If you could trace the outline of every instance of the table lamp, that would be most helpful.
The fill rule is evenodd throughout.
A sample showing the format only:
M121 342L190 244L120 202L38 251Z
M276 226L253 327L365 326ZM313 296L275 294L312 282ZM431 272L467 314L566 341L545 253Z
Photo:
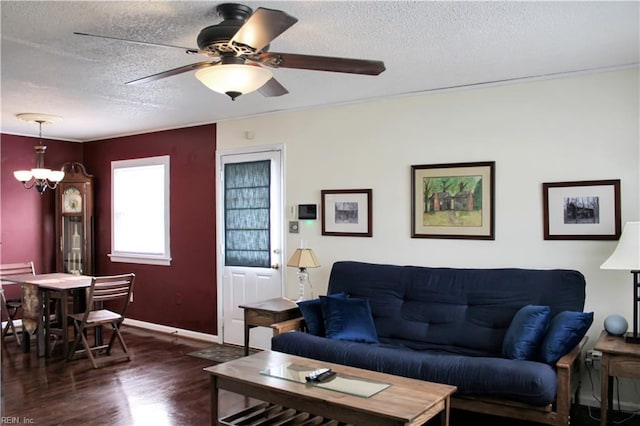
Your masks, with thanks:
M312 249L306 248L297 248L289 260L286 266L293 267L298 267L297 275L299 282L299 297L297 301L305 300L305 288L308 284L310 291L310 295L313 299L313 293L307 268L315 268L321 266L318 261Z
M625 339L627 343L640 343L639 325L640 291L640 222L627 222L624 227L623 231L615 250L611 255L600 267L601 269L616 270L629 270L633 275L633 331L626 334Z

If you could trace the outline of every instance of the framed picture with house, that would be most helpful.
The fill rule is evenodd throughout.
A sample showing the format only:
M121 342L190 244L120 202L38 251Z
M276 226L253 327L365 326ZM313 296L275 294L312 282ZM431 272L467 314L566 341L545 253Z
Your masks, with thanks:
M621 200L619 179L602 180L543 183L543 216L544 240L618 240L621 234L621 215L620 208Z
M331 236L343 236L372 237L372 189L339 189L335 190L321 190L322 212L322 235Z
M494 240L494 184L495 162L479 162L419 165L411 165L411 238L475 239Z

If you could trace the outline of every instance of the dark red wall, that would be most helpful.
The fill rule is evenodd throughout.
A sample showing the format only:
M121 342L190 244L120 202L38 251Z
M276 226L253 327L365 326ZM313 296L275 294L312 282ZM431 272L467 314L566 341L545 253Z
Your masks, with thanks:
M23 262L33 260L38 274L55 271L54 221L55 191L47 189L41 196L35 189L26 190L13 176L13 171L34 168L36 163L34 146L40 144L37 138L0 134L0 154L1 158L0 175L0 263ZM82 144L43 139L43 145L47 146L45 157L45 166L52 169L60 169L66 161L80 161L82 157ZM14 297L20 294L20 290L14 286L7 286L6 290L8 297Z
M137 275L133 301L127 316L137 320L217 335L217 311L215 235L215 168L216 131L215 124L84 143L75 143L45 140L47 147L44 164L51 168L60 168L66 161L78 161L84 164L88 173L94 175L95 195L95 275L104 275L132 271ZM109 258L111 225L110 182L111 161L170 154L171 194L171 241L172 261L170 266L158 266L111 262ZM8 263L35 259L37 272L55 271L54 242L54 193L48 190L42 197L33 189L26 191L13 176L13 170L32 168L35 164L35 153L32 147L39 141L35 138L1 134L0 151L2 158L0 194L0 225L1 231L0 262Z
M129 272L135 273L134 303L130 305L128 317L147 322L212 334L217 334L216 312L217 300L216 284L215 225L215 125L207 125L92 142L83 144L85 168L95 177L95 231L96 273L102 275ZM170 230L172 262L170 266L145 265L126 263L114 263L109 260L111 227L111 188L110 183L111 161L155 156L170 155Z

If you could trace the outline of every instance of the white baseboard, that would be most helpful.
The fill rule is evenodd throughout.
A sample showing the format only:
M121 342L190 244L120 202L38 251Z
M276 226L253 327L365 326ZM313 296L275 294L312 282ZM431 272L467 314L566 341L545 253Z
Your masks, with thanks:
M218 336L210 334L183 329L152 323L131 319L124 319L124 325L140 328L167 334L213 343L221 343Z
M125 319L124 324L130 326L149 330L171 335L175 335L187 338L214 343L221 343L217 335L210 334L172 327L131 319ZM22 319L17 319L13 321L17 333L22 331ZM6 321L2 321L2 330L6 325Z

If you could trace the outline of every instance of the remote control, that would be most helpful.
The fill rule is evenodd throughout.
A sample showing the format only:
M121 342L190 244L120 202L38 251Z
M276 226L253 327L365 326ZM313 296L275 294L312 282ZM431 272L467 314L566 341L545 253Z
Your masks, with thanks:
M325 374L331 372L331 369L327 368L321 368L311 372L306 376L305 377L306 381L318 381L318 378L323 374Z
M337 373L333 371L327 371L317 376L315 380L314 381L318 383L321 383L327 381L331 378L335 376Z

